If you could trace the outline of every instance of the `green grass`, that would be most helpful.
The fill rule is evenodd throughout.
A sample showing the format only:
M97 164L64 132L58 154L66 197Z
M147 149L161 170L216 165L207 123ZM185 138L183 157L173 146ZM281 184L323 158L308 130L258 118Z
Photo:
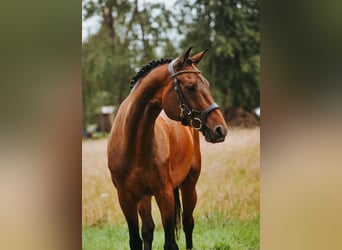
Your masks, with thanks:
M195 227L193 235L194 249L201 250L255 250L260 249L259 242L259 218L249 222L242 222L239 220L230 220L218 215L213 215L209 217L202 217L195 221ZM82 244L84 250L92 250L96 249L107 250L128 250L128 231L125 223L117 225L106 222L95 226L83 225ZM164 239L162 228L157 226L154 234L153 249L163 249ZM180 249L185 249L184 233L180 231L180 236L178 242Z

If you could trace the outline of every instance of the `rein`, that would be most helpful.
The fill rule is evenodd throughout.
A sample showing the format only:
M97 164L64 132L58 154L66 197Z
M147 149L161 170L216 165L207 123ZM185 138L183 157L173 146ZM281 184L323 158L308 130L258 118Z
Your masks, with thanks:
M205 122L207 117L210 112L216 109L219 109L219 107L215 102L213 103L207 108L203 111L197 110L192 108L188 106L185 99L180 87L178 79L175 77L181 74L188 73L193 73L200 74L201 72L197 70L184 70L176 72L174 70L174 63L177 59L177 58L170 62L168 66L168 70L171 75L174 84L174 88L178 96L180 103L179 107L180 109L180 113L179 115L181 119L182 117L182 124L186 126L186 116L190 117L190 123L191 127L195 129L203 132L204 128L206 128Z

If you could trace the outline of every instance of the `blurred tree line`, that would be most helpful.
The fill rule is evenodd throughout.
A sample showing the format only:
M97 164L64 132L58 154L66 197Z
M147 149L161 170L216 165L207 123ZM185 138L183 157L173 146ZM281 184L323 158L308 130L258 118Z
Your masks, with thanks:
M83 126L94 122L100 107L104 105L119 105L130 91L130 79L141 66L152 60L160 58L175 58L187 48L193 45L195 53L208 47L209 51L199 67L211 84L211 90L214 97L224 110L229 107L241 107L247 111L251 111L260 105L259 73L260 45L260 29L259 24L260 2L256 0L177 0L171 10L165 7L165 3L152 3L145 0L83 0L83 21L95 15L101 16L101 28L94 34L89 36L82 44L83 108Z

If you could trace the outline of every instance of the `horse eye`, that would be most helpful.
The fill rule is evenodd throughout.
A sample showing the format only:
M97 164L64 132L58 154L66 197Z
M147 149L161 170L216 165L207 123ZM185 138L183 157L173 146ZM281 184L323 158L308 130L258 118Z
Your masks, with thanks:
M191 84L192 85L187 85L186 87L187 91L192 92L194 92L196 89L195 85Z

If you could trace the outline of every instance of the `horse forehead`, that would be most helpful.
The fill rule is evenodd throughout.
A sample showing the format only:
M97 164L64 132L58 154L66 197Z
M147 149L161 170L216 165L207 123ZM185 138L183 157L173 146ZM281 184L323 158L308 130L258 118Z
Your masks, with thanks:
M178 76L180 81L184 83L190 82L194 83L198 83L205 82L205 80L203 76L200 73L190 72L189 73L185 73L181 74Z
M186 73L184 74L179 75L179 77L184 77L180 79L184 81L191 81L195 83L202 83L208 86L209 86L209 83L205 77L200 73ZM185 70L195 70L199 71L196 66L190 67L189 65L189 68L185 68Z

